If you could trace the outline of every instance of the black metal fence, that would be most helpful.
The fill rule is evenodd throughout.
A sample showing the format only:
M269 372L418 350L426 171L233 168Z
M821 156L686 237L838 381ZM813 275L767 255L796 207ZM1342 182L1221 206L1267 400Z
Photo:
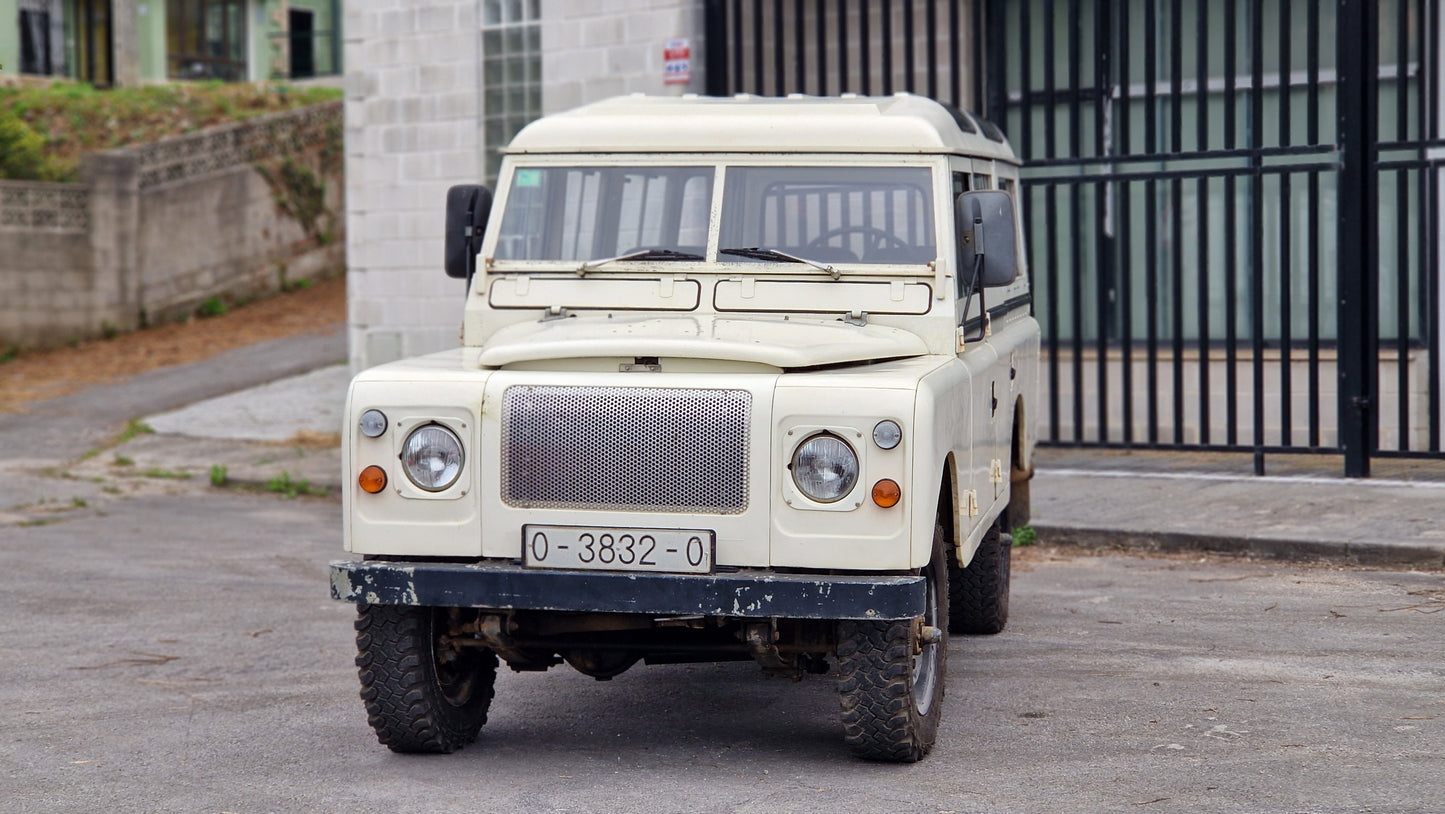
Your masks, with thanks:
M1440 9L1431 0L1006 0L892 2L713 0L708 3L708 92L766 94L913 91L978 110L1003 126L1026 164L1023 196L1036 308L1046 341L1044 441L1052 444L1251 451L1261 473L1266 453L1342 453L1347 475L1364 476L1374 456L1442 456L1440 239L1442 175Z

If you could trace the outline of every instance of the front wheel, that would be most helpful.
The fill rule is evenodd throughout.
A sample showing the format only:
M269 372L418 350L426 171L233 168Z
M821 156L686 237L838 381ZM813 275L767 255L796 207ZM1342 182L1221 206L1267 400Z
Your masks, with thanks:
M915 762L927 755L935 742L941 717L946 675L948 598L943 527L935 524L932 560L923 573L927 580L925 615L920 620L846 620L839 622L838 660L845 743L855 755L866 759L893 762Z
M360 605L356 623L359 673L368 720L381 743L395 752L450 753L474 741L486 718L493 695L498 659L493 652L485 648L454 644L448 635L455 610L443 608L376 605Z
M1010 584L1012 537L1001 532L1002 515L986 531L970 563L960 568L952 546L948 552L948 579L950 600L949 631L955 634L993 635L1003 631L1008 620Z

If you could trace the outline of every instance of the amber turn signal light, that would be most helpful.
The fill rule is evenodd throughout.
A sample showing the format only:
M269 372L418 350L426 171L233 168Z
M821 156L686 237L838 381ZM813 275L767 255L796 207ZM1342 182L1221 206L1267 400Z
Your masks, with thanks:
M371 465L363 469L358 478L358 484L363 491L373 494L381 492L387 486L387 476L384 469L376 465Z
M879 506L883 508L890 508L896 505L901 499L901 488L896 482L890 479L883 479L874 484L872 491L872 500Z

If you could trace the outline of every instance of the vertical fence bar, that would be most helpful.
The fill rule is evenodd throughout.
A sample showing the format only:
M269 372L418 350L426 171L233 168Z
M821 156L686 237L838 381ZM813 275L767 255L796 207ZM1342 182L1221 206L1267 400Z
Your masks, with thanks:
M1071 346L1074 440L1078 442L1084 440L1084 368L1083 277L1082 260L1083 256L1082 181L1075 180L1069 183L1070 259L1070 296L1072 327ZM1081 0L1070 0L1068 11L1069 31L1068 52L1069 156L1083 156L1083 137L1080 77L1081 49Z
M1125 182L1117 188L1117 231L1119 270L1118 278L1119 314L1119 342L1121 350L1121 375L1122 441L1127 448L1134 442L1133 309L1133 280L1132 199L1135 191L1132 182ZM1130 45L1131 41L1129 3L1120 3L1116 10L1117 27L1109 48L1115 52L1115 76L1120 95L1117 111L1117 141L1120 154L1129 155L1133 149L1131 123L1132 102Z
M1032 33L1030 9L1033 2L1027 0L1019 5L1018 29L1019 35L1018 51L1020 58L1020 122L1019 126L1020 156L1026 159L1034 154L1033 133L1033 111L1034 99L1032 91ZM992 115L1002 118L1003 105L996 108L999 112Z
M775 96L784 96L786 92L785 82L786 78L784 54L784 17L783 13L784 5L780 0L774 0L771 4L773 12L773 34L772 38L774 63L774 80Z
M848 30L848 17L847 0L837 0L837 58L839 85L839 93L848 92L852 86L849 81L848 58L848 47L849 43Z
M937 0L927 0L926 9L927 21L924 28L927 37L926 44L927 74L927 94L929 98L938 100L937 39Z
M1279 177L1280 193L1278 198L1280 210L1280 269L1279 273L1280 309L1280 353L1281 445L1287 447L1292 443L1292 247L1293 234L1291 212L1292 187L1290 173L1282 172ZM1290 106L1291 86L1291 69L1292 13L1290 0L1279 0L1279 73L1280 79L1279 100L1279 146L1288 146L1292 143Z
M1175 176L1170 182L1171 246L1170 281L1171 312L1172 390L1172 419L1174 427L1173 437L1175 445L1184 444L1184 294L1182 192L1182 178ZM1183 55L1182 0L1172 0L1170 10L1170 95L1171 99L1170 132L1171 153L1177 154L1183 151Z
M1264 475L1265 370L1264 361L1264 285L1263 232L1265 227L1263 213L1264 196L1261 151L1263 147L1263 31L1263 0L1250 0L1251 25L1251 79L1250 112L1248 119L1251 153L1252 181L1250 191L1251 228L1250 243L1252 363L1253 383L1253 424L1254 466L1257 475Z
M753 57L754 79L753 85L755 93L760 96L765 94L764 84L763 23L763 14L761 0L753 0L752 9L753 39L751 46Z
M1434 245L1423 248L1422 268L1425 275L1427 326L1426 337L1428 397L1428 450L1441 452L1441 411L1442 387L1440 354L1445 350L1441 337L1441 322L1445 305L1440 289L1440 248ZM1419 88L1421 113L1419 131L1422 144L1437 139L1440 119L1438 82L1440 75L1440 11L1438 5L1422 1L1418 17L1421 29L1420 46L1422 75ZM1420 225L1420 235L1434 234L1428 219L1438 217L1440 203L1438 194L1439 176L1434 164L1427 162L1421 171L1422 210ZM1429 149L1421 147L1421 158L1429 158Z
M915 56L914 25L914 0L904 0L903 4L905 84L904 88L907 92L914 93L916 89L915 79L917 71Z
M884 95L891 95L893 91L892 40L892 23L893 13L891 0L881 0L881 19L882 91ZM911 0L904 0L905 4Z
M1096 245L1096 339L1096 408L1098 412L1099 442L1107 442L1110 437L1108 354L1111 300L1115 295L1114 238L1114 214L1111 210L1114 181L1103 180L1094 185L1095 217L1099 225L1094 229ZM1111 33L1111 3L1096 1L1092 43L1095 54L1093 91L1096 96L1095 121L1095 154L1103 158L1111 154L1109 123L1111 119L1111 49L1106 45Z
M1199 444L1208 444L1211 436L1210 301L1211 286L1209 256L1210 231L1209 226L1209 176L1201 175L1197 182L1196 210L1197 214L1196 305L1198 361ZM1209 76L1208 0L1200 0L1196 6L1197 17L1194 28L1198 36L1196 67L1198 85L1196 95L1196 150L1203 151L1209 148L1208 126Z
M871 3L867 0L859 0L858 6L859 10L860 77L861 81L861 90L864 95L871 95L871 60L870 56L871 44L871 27L870 23Z
M1397 418L1399 429L1398 450L1409 451L1411 393L1409 389L1410 376L1409 362L1412 289L1409 256L1410 219L1405 215L1409 210L1409 189L1412 170L1402 169L1396 173L1396 311L1397 333L1395 345L1396 354ZM1397 8L1395 53L1396 69L1396 103L1395 141L1403 143L1409 140L1408 116L1409 104L1409 0L1395 0Z
M960 0L949 0L950 63L950 72L951 102L955 108L963 109L961 58ZM987 77L989 86L997 89L1006 101L1007 91L1001 77ZM1003 107L999 106L996 110L990 109L987 115L992 118L1002 119ZM975 89L981 88L984 81L981 71L975 70ZM983 94L977 92L974 102L975 109L984 104L985 100ZM974 29L974 54L980 50L978 30ZM988 13L991 19L996 14L1001 14L994 5L990 5ZM983 0L974 0L976 18L979 9L983 7Z
M1378 256L1376 185L1373 175L1377 116L1378 20L1375 4L1366 0L1337 0L1338 128L1341 150L1339 224L1339 400L1340 443L1347 477L1368 477L1375 440L1376 401L1374 367L1378 342L1378 324L1371 268Z
M728 36L727 0L708 0L704 7L705 21L705 34L708 45L706 52L704 85L706 94L712 96L725 96L729 94L728 57L729 50L737 47L737 43Z
M1307 255L1308 303L1308 384L1310 392L1308 446L1315 447L1321 446L1320 310L1321 306L1320 243L1319 215L1320 199L1320 184L1319 171L1313 169L1308 175ZM1320 144L1319 118L1320 114L1320 3L1307 2L1307 73L1308 85L1306 127L1307 144L1314 145Z
M1238 445L1238 411L1239 399L1238 376L1238 267L1238 233L1236 177L1232 173L1224 178L1225 245L1224 249L1225 295L1225 374L1226 444ZM1238 68L1237 39L1237 0L1224 0L1224 89L1223 144L1225 149L1234 150L1237 145L1237 126L1236 119L1237 101L1236 79Z
M1145 197L1146 227L1145 232L1146 260L1145 278L1146 324L1146 391L1148 444L1156 445L1159 440L1158 326L1157 322L1158 284L1158 221L1160 209L1158 203L1156 181L1151 176L1145 183ZM1145 151L1160 152L1161 143L1158 138L1158 120L1156 83L1157 75L1157 48L1158 32L1156 2L1149 0L1145 5Z
M792 61L794 66L795 80L794 90L799 93L806 93L805 27L804 0L794 0L793 16L794 50ZM781 28L777 35L781 38Z
M828 96L827 45L826 0L816 0L815 8L816 26L816 69L818 77L818 96Z

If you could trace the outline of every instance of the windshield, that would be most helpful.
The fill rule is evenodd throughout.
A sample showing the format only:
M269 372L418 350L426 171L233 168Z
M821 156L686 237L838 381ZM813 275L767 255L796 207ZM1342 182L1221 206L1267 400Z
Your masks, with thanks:
M865 167L840 165L823 167L735 166L725 168L717 260L728 263L795 263L797 257L818 264L925 264L936 258L931 170L926 167ZM581 261L588 270L623 259L695 261L706 254L716 168L709 166L600 166L592 167L520 167L513 172L495 253L496 260Z
M586 261L601 258L616 258L660 249L702 256L707 240L714 171L713 167L606 167L520 168L514 171L496 252L497 260L549 260Z
M930 170L922 167L837 167L731 167L726 170L720 248L726 254L739 247L768 249L822 263L921 264L936 259ZM728 259L761 261L767 259L755 254Z

